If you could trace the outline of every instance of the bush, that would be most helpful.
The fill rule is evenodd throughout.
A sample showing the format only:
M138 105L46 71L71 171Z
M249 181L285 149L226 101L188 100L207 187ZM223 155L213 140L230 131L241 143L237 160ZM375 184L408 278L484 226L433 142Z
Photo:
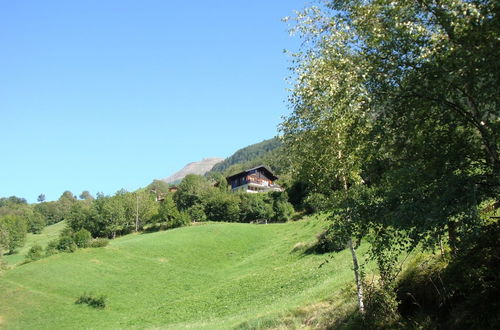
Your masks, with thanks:
M314 246L314 252L318 253L338 252L344 250L346 246L348 238L340 231L336 227L332 226L326 230L320 234L319 234L317 238L317 242Z
M108 245L109 243L109 239L103 238L97 238L95 239L90 241L89 246L89 247L94 248L104 247Z
M288 200L288 194L285 192L269 192L269 196L271 199L273 211L273 215L272 220L276 222L285 222L291 219L295 211L292 204Z
M58 248L59 241L57 240L53 240L51 241L50 241L45 249L45 256L47 257L56 254L58 251L57 246Z
M400 315L398 312L398 302L396 293L392 286L385 288L382 286L373 283L369 285L365 282L365 297L364 301L365 305L365 324L368 328L381 329L389 329L394 328L400 319Z
M190 217L193 221L198 222L205 221L207 217L206 216L204 209L204 206L201 204L195 204L187 209L187 211Z
M240 200L239 206L240 210L240 221L243 222L248 222L246 223L262 220L269 220L274 216L272 205L269 196L266 194L250 194L244 193L240 195L239 194Z
M169 224L169 228L175 228L189 225L191 221L191 220L190 216L188 212L181 211L176 219L175 219Z
M238 222L240 214L239 202L239 198L235 195L231 194L226 194L222 192L218 192L211 196L206 203L205 211L207 216L207 219L211 221Z
M58 240L57 250L64 252L75 252L77 249L78 248L74 241L72 237L68 236L63 236Z
M82 228L77 232L74 235L73 239L76 245L80 248L85 248L89 246L91 239L92 239L91 234L88 230Z
M44 257L44 252L43 248L39 245L35 245L31 247L31 248L28 252L25 257L25 259L27 262L34 261L38 260Z
M273 220L277 222L285 222L291 219L295 211L294 210L293 205L286 201L278 201L274 203L273 207L274 213Z
M75 304L86 304L94 308L99 309L104 309L106 306L106 297L103 295L97 297L93 297L92 294L83 293L75 302Z

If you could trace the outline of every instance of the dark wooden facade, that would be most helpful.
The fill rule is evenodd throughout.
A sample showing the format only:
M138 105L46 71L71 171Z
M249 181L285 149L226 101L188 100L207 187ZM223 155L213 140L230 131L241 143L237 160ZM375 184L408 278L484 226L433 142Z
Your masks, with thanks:
M275 185L274 181L278 179L269 169L264 166L259 166L236 174L226 178L233 191L240 189L245 190L249 192L255 192L273 190L278 190L279 186Z

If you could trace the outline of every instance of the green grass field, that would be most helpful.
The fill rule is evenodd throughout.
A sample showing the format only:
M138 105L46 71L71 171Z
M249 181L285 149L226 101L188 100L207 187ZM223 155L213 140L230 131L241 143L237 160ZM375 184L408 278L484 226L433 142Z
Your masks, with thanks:
M4 260L10 265L15 265L20 263L25 260L25 256L32 246L37 244L45 248L49 242L53 240L58 238L60 232L66 225L65 221L61 221L61 222L45 227L40 234L36 234L28 233L26 239L26 243L22 248L18 249L17 253L10 255L5 255Z
M307 255L293 249L298 242L312 242L325 223L313 219L283 224L256 225L232 223L214 223L154 233L128 235L114 240L105 248L79 250L74 254L64 253L13 268L0 277L0 325L9 329L154 328L226 328L258 326L260 320L279 318L297 309L334 296L353 281L349 250L335 254L328 264L319 268L327 255ZM102 310L75 304L75 300L85 292L107 296L106 308Z

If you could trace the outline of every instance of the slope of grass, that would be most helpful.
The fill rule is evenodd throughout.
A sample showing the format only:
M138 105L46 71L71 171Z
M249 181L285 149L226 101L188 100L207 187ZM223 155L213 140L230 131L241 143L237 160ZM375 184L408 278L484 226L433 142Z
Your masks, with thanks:
M293 249L298 242L312 241L323 225L319 220L307 220L293 223L262 225L223 223L196 226L155 233L130 235L115 240L105 248L80 250L73 254L60 254L9 270L0 279L0 319L7 328L72 328L230 328L252 324L252 320L277 318L299 307L309 305L338 293L352 281L349 252L345 251L335 255L325 267L317 267L325 260L325 255L305 255ZM99 310L83 305L75 305L75 300L85 292L107 296L106 309Z
M55 224L51 225L45 227L40 234L36 234L28 233L26 238L26 242L24 246L18 249L17 253L10 255L5 255L4 258L8 265L15 265L25 260L25 256L32 246L37 244L45 248L49 242L53 240L58 238L60 232L66 225L65 221L62 221Z

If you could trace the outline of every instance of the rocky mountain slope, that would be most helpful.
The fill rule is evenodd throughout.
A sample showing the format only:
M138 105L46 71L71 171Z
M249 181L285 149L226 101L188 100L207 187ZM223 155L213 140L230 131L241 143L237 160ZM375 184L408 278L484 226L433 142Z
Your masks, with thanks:
M186 175L191 174L203 175L214 167L214 165L224 160L224 158L211 157L213 158L205 158L200 161L187 164L186 166L179 171L161 180L167 183L173 183L178 182L183 179Z

